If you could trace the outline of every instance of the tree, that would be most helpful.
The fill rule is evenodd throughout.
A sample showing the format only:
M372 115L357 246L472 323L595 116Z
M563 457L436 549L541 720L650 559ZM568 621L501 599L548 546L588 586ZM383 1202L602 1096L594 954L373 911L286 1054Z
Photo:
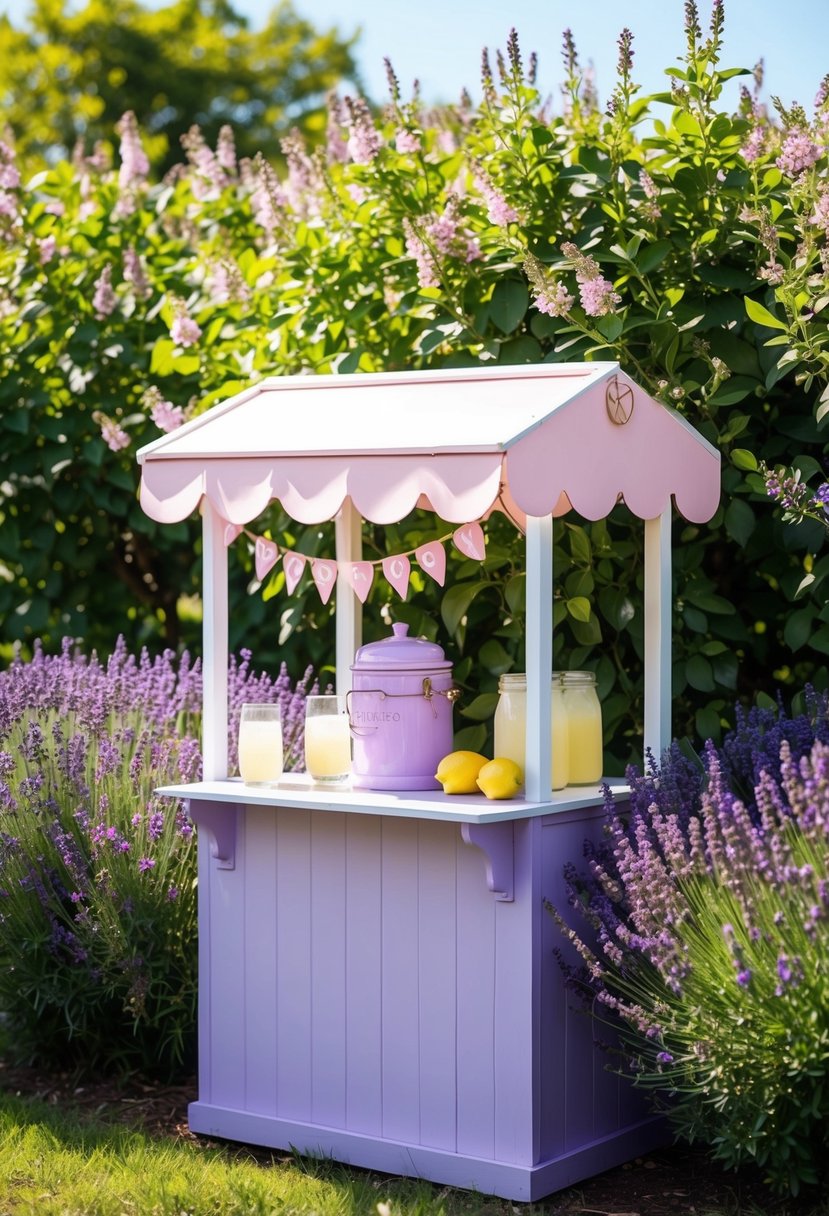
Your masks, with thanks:
M272 10L264 28L255 32L227 0L176 0L158 9L145 8L138 0L89 0L79 12L71 13L65 0L33 0L26 30L15 29L8 17L0 16L0 120L10 125L20 152L54 161L71 152L79 139L89 148L98 140L111 141L113 127L124 112L132 111L146 134L154 165L163 172L179 158L181 136L195 123L211 143L224 123L232 123L241 155L279 155L279 141L295 126L309 136L321 130L324 96L341 80L356 77L352 50L357 34L344 39L335 28L321 33L297 13L290 0L285 0Z

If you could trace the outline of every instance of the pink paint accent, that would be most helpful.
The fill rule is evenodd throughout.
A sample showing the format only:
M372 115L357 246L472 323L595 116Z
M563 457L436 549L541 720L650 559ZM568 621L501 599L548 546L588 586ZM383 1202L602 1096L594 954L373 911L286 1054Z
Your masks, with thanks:
M242 531L242 525L227 523L225 527L223 537L225 545L229 547L238 537Z
M443 586L445 581L446 557L442 544L438 540L419 547L415 552L416 559L421 568L440 585Z
M262 537L257 537L254 548L255 564L257 580L262 581L275 564L279 555L279 550L275 543Z
M361 562L353 563L345 562L340 564L341 573L347 580L362 604L364 603L369 593L372 584L374 573L374 568L371 562Z
M483 561L485 557L485 537L480 524L474 522L465 525L455 531L453 535L453 541L458 550L466 556L475 560Z
M283 557L283 567L285 574L286 584L286 588L289 594L292 594L299 582L305 569L306 557L302 554L296 552L292 552Z
M643 518L656 518L673 497L686 519L701 523L712 516L719 503L719 456L678 413L652 399L611 363L468 373L412 374L341 377L286 377L237 396L143 450L141 501L145 511L160 522L173 522L189 516L205 493L224 519L236 524L250 523L275 498L296 521L312 524L334 517L348 495L363 518L379 523L397 522L418 504L430 506L441 518L461 524L484 517L500 500L520 516L559 514L568 503L591 520L605 516L621 495L632 512ZM625 425L615 425L607 414L607 394L616 388L633 392L634 409ZM415 395L422 395L427 413L420 438L396 411L396 404L411 406ZM294 398L311 417L306 427L283 413ZM333 408L345 402L354 408L347 437ZM306 449L285 451L284 427L307 443ZM333 452L321 451L319 432L331 428Z
M402 599L406 599L408 588L411 568L409 558L405 556L390 556L382 560L382 567L385 578Z
M311 564L312 576L321 598L323 604L327 603L337 582L338 572L337 562L324 559L314 559Z

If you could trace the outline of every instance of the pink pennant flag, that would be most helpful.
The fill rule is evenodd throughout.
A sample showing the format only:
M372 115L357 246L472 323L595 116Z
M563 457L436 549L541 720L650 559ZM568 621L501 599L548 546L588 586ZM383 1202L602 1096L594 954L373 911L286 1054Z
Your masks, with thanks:
M262 581L275 564L280 554L277 545L272 541L262 537L257 537L255 543L254 550L256 575L258 580Z
M396 556L385 557L382 562L382 567L385 578L402 599L406 600L410 574L410 563L408 557L402 555Z
M415 556L421 568L435 580L439 585L443 586L445 581L446 557L442 542L434 541L416 548Z
M306 557L302 554L295 552L291 552L283 557L283 568L285 573L286 587L289 594L292 594L301 578L305 567Z
M368 595L373 579L374 570L372 562L357 562L355 563L340 563L343 571L358 598L364 604Z
M226 522L224 532L224 542L227 547L234 542L243 530L243 526Z
M320 595L322 603L326 604L329 600L336 583L338 574L338 567L336 562L322 559L314 559L311 564L312 577Z
M485 557L485 538L481 526L476 522L472 522L457 529L453 535L453 541L458 550L466 556L478 561L483 561Z

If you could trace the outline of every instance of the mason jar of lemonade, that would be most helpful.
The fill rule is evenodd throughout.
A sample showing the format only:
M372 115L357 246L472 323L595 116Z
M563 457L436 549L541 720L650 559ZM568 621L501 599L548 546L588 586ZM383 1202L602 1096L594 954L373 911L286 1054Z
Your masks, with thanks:
M522 673L513 673L499 676L499 697L494 719L494 756L512 759L523 771L525 766L526 714L526 675ZM552 678L551 693L551 745L551 787L555 790L563 789L568 783L568 760L569 756L568 725L563 699L561 678L556 674Z
M562 673L563 700L567 719L569 742L569 784L574 785L594 784L601 781L603 773L603 740L601 707L597 693L595 673L588 671L572 671Z

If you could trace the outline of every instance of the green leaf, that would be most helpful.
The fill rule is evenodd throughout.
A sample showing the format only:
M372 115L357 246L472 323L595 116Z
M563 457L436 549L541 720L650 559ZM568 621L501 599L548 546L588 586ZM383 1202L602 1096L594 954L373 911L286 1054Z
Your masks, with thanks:
M443 597L441 604L441 616L449 634L454 635L473 601L480 592L488 587L489 583L482 581L476 582L462 582L450 587Z
M746 471L754 472L758 470L758 463L756 457L751 451L741 448L737 448L731 450L730 459L736 468Z
M591 617L591 609L590 602L586 597L580 596L574 596L566 600L566 605L569 615L579 622L587 623Z
M724 520L726 531L740 546L744 547L755 528L756 522L754 512L750 505L741 499L733 499L729 504L725 513Z
M695 712L695 725L698 734L702 740L712 739L717 743L721 735L721 726L719 714L713 709L709 707L703 707Z
M637 268L641 274L648 274L661 264L673 247L669 240L660 240L641 249L636 259Z
M163 376L173 373L173 356L174 344L170 338L158 338L153 346L150 365L150 373Z
M623 319L619 316L615 314L608 314L597 321L596 326L597 330L610 342L616 341L623 331L624 325Z
M792 651L798 650L809 641L815 617L815 613L813 607L807 607L796 611L787 617L783 632L784 642Z
M495 325L505 334L512 333L522 321L529 303L529 293L525 282L515 279L501 279L496 284L490 303L490 316Z
M699 654L690 657L685 664L685 673L689 684L698 691L705 692L712 692L715 686L711 664L703 655Z
M481 724L462 728L454 734L453 748L457 750L468 750L480 753L486 743L487 735L487 728Z
M511 577L506 585L504 593L507 604L511 613L515 616L522 616L526 606L526 575L522 573Z
M588 565L591 560L591 547L589 538L585 530L577 525L568 525L569 541L570 552L574 562L583 565Z
M703 611L715 614L730 615L735 612L734 606L729 600L715 594L705 587L698 587L693 584L688 584L684 591L684 598Z
M498 693L481 693L473 699L468 706L461 706L460 711L462 716L476 722L489 720L493 715L499 699Z
M786 331L787 327L785 323L781 322L778 318L761 304L747 296L744 299L744 305L749 318L758 324L767 328L771 328Z
M513 663L512 657L498 641L490 638L484 643L479 652L479 661L484 668L494 675L499 675L510 670Z

